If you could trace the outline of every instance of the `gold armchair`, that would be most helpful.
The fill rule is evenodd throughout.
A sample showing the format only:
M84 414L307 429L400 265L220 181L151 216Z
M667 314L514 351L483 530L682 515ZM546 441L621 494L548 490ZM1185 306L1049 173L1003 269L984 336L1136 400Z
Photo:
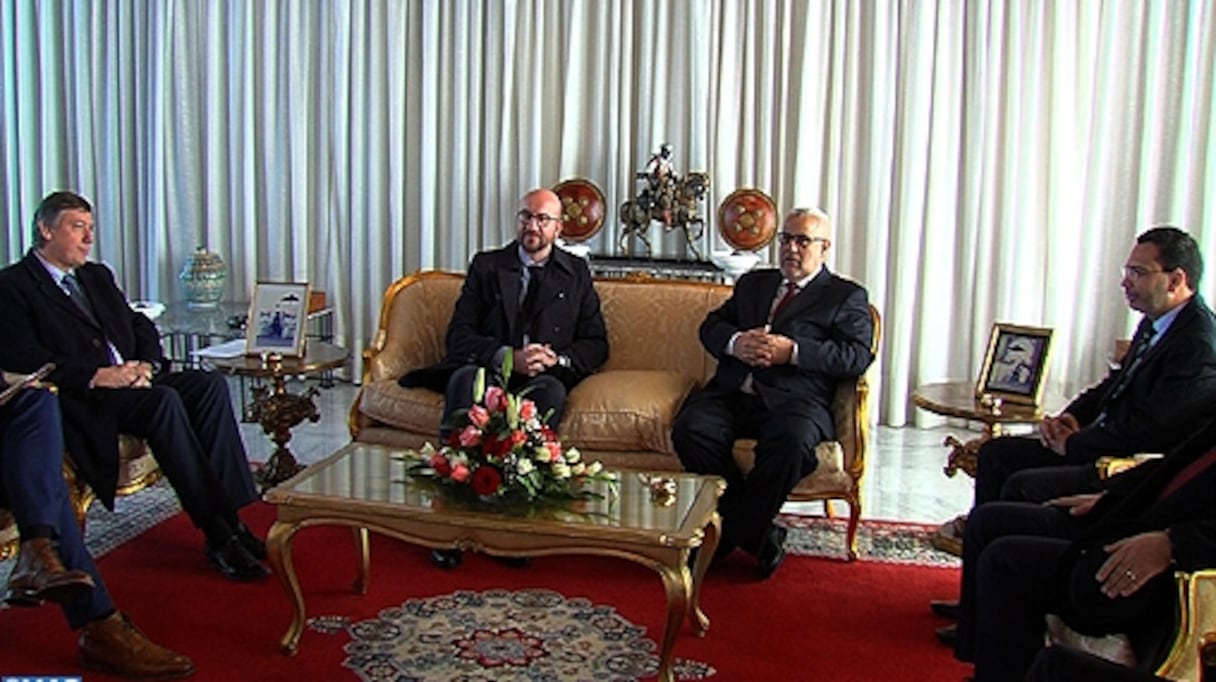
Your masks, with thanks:
M832 406L837 440L822 443L815 449L819 465L816 470L802 479L788 497L788 501L801 502L823 500L826 514L832 516L830 500L841 499L850 507L846 539L848 561L858 558L857 533L861 512L861 482L865 469L869 431L869 387L868 372L853 381L842 381L838 384ZM736 463L746 475L754 466L754 439L741 439L735 443L733 453ZM874 328L871 351L877 357L881 333L881 318L876 308L871 304L870 313Z

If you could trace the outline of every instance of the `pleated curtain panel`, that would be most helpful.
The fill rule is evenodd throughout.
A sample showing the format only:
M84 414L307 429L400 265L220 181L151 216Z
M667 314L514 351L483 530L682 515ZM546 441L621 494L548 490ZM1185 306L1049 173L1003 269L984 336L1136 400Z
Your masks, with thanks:
M1173 223L1195 234L1208 257L1216 253L1215 10L1212 1L868 0L367 0L224 2L217 0L11 0L0 5L0 213L10 226L0 256L12 263L31 245L31 213L44 193L61 188L77 189L95 203L96 258L113 266L131 298L181 301L177 272L197 245L219 253L229 265L226 299L246 299L257 280L310 281L335 306L336 341L357 352L373 338L384 288L418 267L463 270L474 252L513 238L515 201L527 189L578 176L599 184L609 202L608 223L588 244L593 254L620 255L616 208L636 190L634 174L664 141L673 144L676 171L709 173L708 226L696 247L703 255L729 248L715 231L714 208L736 188L757 187L775 198L779 211L820 206L836 220L829 267L865 284L885 320L876 407L878 421L898 426L914 418L907 395L919 383L976 377L994 320L1055 329L1049 390L1071 393L1101 376L1114 339L1130 337L1137 318L1119 294L1119 270L1136 234L1156 223ZM657 257L688 258L682 232L650 231ZM1210 275L1200 287L1210 302L1216 289ZM771 262L776 244L759 254Z

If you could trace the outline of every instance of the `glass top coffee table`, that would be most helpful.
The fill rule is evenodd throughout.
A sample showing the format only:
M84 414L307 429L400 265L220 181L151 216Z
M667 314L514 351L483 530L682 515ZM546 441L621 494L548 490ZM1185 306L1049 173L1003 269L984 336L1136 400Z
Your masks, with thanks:
M265 493L264 499L277 507L277 518L267 537L269 562L293 602L293 619L280 644L285 654L296 652L305 622L305 602L290 550L294 535L308 525L325 524L355 527L360 561L354 589L366 594L370 559L368 530L426 547L478 551L497 556L520 557L576 553L624 558L651 567L659 573L666 591L667 612L660 654L659 680L674 680L672 651L680 625L687 616L696 636L704 636L710 623L699 604L700 586L719 539L720 521L715 508L726 483L719 477L669 472L649 474L619 470L615 490L604 482L589 485L602 498L528 509L475 507L450 500L429 483L411 479L403 451L375 445L352 443ZM701 547L692 571L687 566L690 549Z

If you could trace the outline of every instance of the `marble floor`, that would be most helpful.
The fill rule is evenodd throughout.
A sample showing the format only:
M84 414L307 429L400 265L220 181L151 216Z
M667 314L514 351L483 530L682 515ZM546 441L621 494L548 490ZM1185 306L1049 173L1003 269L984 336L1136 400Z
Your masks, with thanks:
M880 426L871 431L872 437L866 475L863 481L862 518L936 524L965 512L970 506L972 491L971 479L963 474L948 479L942 472L948 450L941 444L948 433L959 432L958 428L896 428ZM347 422L349 411L359 387L339 380L332 388L321 388L317 402L321 415L319 423L306 422L294 428L290 448L300 462L307 464L323 458L350 440ZM251 461L265 461L273 450L273 444L256 424L242 424L242 429ZM787 504L787 513L823 514L821 503ZM289 383L289 390L296 393L317 381ZM234 404L241 405L240 384L232 380ZM843 503L833 503L840 514L847 513Z

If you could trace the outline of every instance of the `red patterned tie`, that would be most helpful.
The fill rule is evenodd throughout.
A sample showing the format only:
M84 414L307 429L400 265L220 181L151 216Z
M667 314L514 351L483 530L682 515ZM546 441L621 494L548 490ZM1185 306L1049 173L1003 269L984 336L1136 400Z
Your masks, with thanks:
M792 282L788 282L786 285L787 288L785 293L775 306L770 317L770 320L775 318L783 308L789 304L794 298L798 294L799 290L796 284Z

